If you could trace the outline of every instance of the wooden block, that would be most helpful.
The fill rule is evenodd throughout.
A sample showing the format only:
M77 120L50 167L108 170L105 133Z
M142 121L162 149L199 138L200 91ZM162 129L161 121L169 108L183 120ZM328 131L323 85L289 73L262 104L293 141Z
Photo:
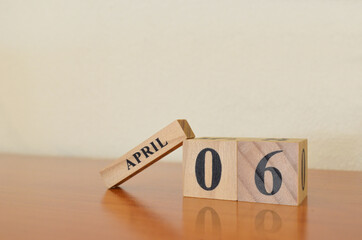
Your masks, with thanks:
M126 181L163 157L181 146L184 140L190 138L194 138L195 136L187 121L185 120L176 120L128 152L109 166L100 171L101 176L108 188L114 187Z
M280 204L287 205L299 205L303 200L307 194L307 139L269 139L247 138L197 138L184 141L183 158L184 184L184 196L193 197L221 199Z
M192 139L184 141L183 154L183 174L184 178L183 187L183 192L184 196L193 197L207 198L231 200L237 200L237 145L236 141L232 140L219 139L219 140L208 139Z
M299 205L303 200L307 193L307 139L255 139L251 141L248 139L238 139L238 196L239 201L257 202L290 205Z

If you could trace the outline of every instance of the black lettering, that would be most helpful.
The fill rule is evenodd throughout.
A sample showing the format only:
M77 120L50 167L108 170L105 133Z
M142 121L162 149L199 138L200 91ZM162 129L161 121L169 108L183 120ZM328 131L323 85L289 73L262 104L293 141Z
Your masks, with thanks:
M267 195L273 195L277 193L281 187L282 183L282 176L279 170L274 167L266 167L266 165L271 157L276 154L283 152L282 150L278 150L270 153L263 157L257 166L255 173L255 183L258 189L262 194ZM266 187L265 189L264 175L266 171L270 171L272 175L273 179L273 188L271 192L267 192Z
M127 164L128 170L130 170L130 166L134 167L136 164L135 164L129 160L127 158Z
M141 163L142 162L138 159L141 157L141 153L137 152L133 154L133 157L136 159L137 163Z
M218 153L213 149L209 148L205 148L199 153L196 159L195 166L195 173L197 181L201 188L208 191L214 190L218 185L221 179L222 167L220 157ZM212 156L212 182L210 187L207 187L205 183L205 158L206 152L211 152Z
M156 152L158 151L158 149L154 143L155 142L152 142L150 143Z
M141 149L141 150L147 159L149 156L148 154L152 155L154 153L152 152L151 152L149 147L147 146L146 146Z
M159 138L156 139L156 140L158 144L159 144L161 148L165 147L168 143L167 140L163 145L161 142Z

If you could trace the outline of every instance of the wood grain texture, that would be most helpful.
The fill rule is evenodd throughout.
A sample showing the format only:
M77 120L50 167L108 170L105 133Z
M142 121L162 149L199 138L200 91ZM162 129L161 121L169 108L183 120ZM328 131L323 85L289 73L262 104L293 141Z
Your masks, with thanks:
M184 196L191 197L211 198L216 199L233 200L237 199L237 172L236 164L237 166L236 155L237 155L236 148L236 142L232 140L219 140L217 141L205 139L190 139L184 141L183 152L183 173L184 171L183 188ZM205 149L211 149L217 152L217 153L220 158L221 168L220 170L221 176L217 187L211 190L206 190L202 188L197 179L195 171L197 170L196 162L198 155ZM212 176L216 176L212 172L213 167L212 153L208 150L204 156L205 156L203 165L205 169L201 171L204 172L205 185L209 188L212 186Z
M221 239L249 239L297 239L360 240L362 235L362 172L314 170L309 170L308 197L299 207L279 205L182 197L182 165L178 163L167 163L161 162L145 170L138 176L122 184L122 188L106 190L97 172L100 167L109 164L110 160L9 155L3 154L0 158L0 239L9 240L35 239L39 240L118 239L155 239L159 240L182 239Z
M204 137L184 141L183 157L184 169L184 196L230 200L235 200L234 195L235 188L237 191L237 200L242 201L291 205L299 205L307 195L307 159L307 139L243 138L210 138ZM211 190L204 187L199 181L195 172L198 154L201 154L204 149L214 149L219 155L222 167L221 174L224 181ZM200 172L205 172L205 179L209 179L216 173L211 173L213 167L211 153L207 159L201 164L203 168ZM234 178L235 174L235 168L237 171L237 180Z
M195 136L191 128L186 120L176 120L131 150L110 165L101 170L100 173L105 184L108 188L114 187L119 185L126 181L146 168L159 160L182 145L183 140L190 138L194 138Z
M268 203L291 205L299 205L307 194L307 186L302 192L301 185L301 159L302 149L305 149L305 156L307 155L306 140L290 140L260 141L246 141L239 139L238 142L238 200L242 201ZM263 169L259 175L264 181L259 183L266 192L261 192L260 185L258 188L255 177L257 175L256 170L260 161L273 152L274 154L268 160L265 166L259 169ZM277 180L281 182L278 189L275 187ZM274 175L269 169L276 168ZM307 164L305 169L307 173ZM308 161L306 156L305 161ZM276 173L279 172L280 176Z

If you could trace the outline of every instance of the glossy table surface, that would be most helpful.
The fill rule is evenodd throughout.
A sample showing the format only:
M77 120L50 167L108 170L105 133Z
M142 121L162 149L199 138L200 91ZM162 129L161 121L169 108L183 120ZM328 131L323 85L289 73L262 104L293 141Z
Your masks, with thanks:
M106 190L97 172L111 161L96 159L43 157L11 155L1 154L0 159L0 239L330 239L362 239L362 172L309 170L309 195L300 207L192 198L182 198L182 167L180 163L165 163L161 160L127 182L120 189Z

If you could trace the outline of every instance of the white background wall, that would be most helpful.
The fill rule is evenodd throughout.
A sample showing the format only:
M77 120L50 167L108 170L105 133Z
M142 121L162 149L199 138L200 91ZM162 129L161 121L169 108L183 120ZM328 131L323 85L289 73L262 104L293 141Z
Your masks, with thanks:
M0 152L95 157L118 157L173 120L179 118L187 118L197 136L304 137L309 139L309 167L318 168L362 170L362 2L334 0L300 1L274 0L218 1L213 0L201 1L103 1L99 0L43 1L38 0L28 1L0 0ZM179 149L165 159L181 161L183 152Z

